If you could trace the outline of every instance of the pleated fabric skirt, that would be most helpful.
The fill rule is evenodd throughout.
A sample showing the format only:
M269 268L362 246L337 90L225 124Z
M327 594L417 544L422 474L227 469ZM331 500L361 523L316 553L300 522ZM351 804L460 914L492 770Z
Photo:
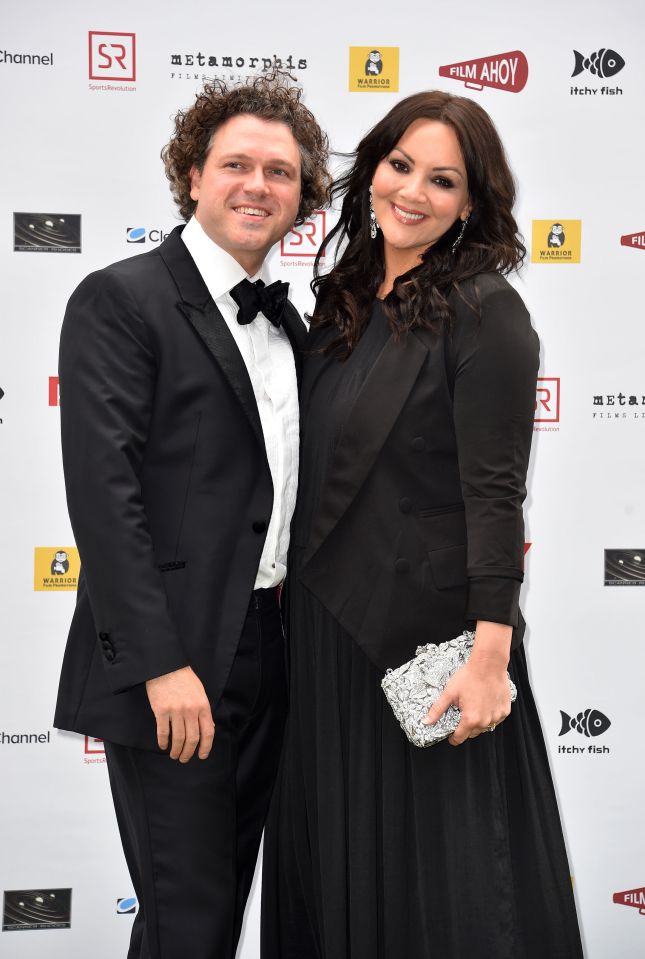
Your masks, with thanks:
M262 959L579 959L583 956L562 830L542 732L529 682L524 649L513 651L509 668L519 693L509 718L494 731L455 747L445 742L424 750L408 744L380 688L381 675L352 639L294 576L290 599L290 633L291 704L283 756L265 834L262 892Z

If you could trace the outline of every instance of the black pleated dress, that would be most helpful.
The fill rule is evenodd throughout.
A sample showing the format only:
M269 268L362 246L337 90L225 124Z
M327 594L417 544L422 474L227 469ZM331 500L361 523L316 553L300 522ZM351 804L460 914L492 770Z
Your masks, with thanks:
M519 693L509 718L494 731L455 748L445 742L424 750L408 744L380 688L381 673L298 579L298 572L331 457L346 415L390 332L378 300L366 331L346 363L308 360L304 377L318 377L303 427L299 500L294 524L289 593L291 706L282 762L265 833L263 881L262 959L581 959L582 951L563 836L543 738L529 682L523 648L512 653L510 671Z

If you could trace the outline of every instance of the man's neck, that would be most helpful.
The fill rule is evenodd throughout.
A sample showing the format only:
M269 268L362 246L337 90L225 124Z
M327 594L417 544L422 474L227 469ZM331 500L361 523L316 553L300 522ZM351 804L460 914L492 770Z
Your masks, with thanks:
M195 212L194 216L204 232L210 239L230 256L235 259L250 277L254 276L259 273L263 265L266 255L266 251L248 251L236 249L229 249L219 243L216 238L211 235L207 228L201 222Z

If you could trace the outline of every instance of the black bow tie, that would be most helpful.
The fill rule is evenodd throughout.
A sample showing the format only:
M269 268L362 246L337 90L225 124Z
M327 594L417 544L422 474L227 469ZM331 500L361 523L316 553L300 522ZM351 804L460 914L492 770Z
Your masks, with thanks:
M267 286L260 280L253 283L246 278L231 289L230 295L238 306L237 320L242 326L251 323L260 311L276 328L280 326L287 298L289 283L277 281Z

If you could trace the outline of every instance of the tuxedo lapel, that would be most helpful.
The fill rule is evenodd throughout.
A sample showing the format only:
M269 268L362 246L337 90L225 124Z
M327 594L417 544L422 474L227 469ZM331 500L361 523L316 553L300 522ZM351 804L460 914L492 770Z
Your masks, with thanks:
M362 387L345 423L342 434L335 451L304 561L308 563L334 528L362 486L405 403L428 354L428 347L413 334L407 334L396 340L392 335L386 342Z
M264 437L251 381L243 359L228 326L214 302L201 275L181 238L182 227L177 227L160 247L159 252L177 287L180 298L176 305L181 314L187 319L225 376L241 405L259 442L264 447Z
M282 325L289 339L293 352L299 393L301 388L303 351L307 336L307 329L296 308L287 300L282 318Z
M188 320L216 361L231 386L246 414L259 442L264 446L265 442L256 400L248 371L233 337L223 317L211 299L203 310L186 303L178 303L177 306Z

